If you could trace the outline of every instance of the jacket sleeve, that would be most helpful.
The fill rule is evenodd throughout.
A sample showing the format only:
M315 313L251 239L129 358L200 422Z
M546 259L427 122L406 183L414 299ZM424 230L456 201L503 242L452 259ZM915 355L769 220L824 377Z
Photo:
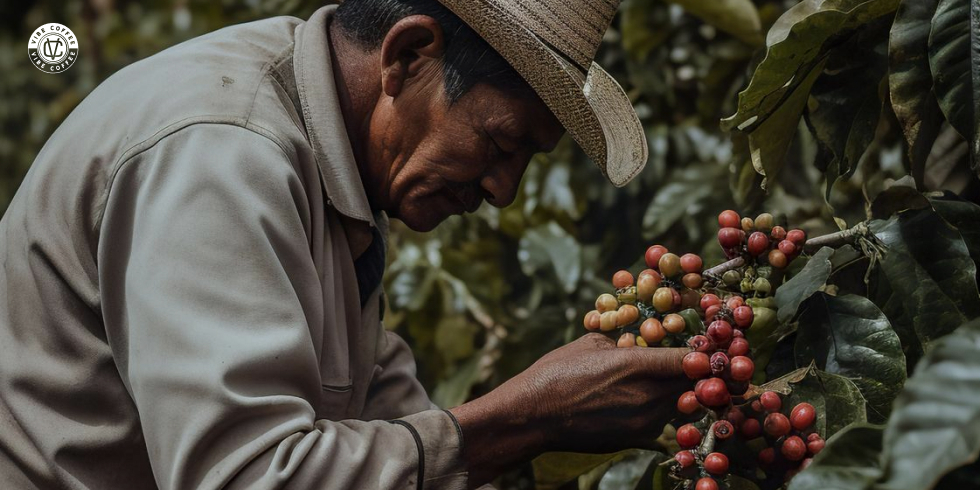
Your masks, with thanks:
M395 418L437 408L430 400L424 388L416 377L416 363L412 351L403 339L393 332L386 331L386 345L378 361L379 371L372 380L364 411L364 418L370 420Z
M99 237L99 276L106 333L116 364L139 413L145 444L160 489L221 488L375 488L379 489L466 488L466 473L461 464L461 434L449 413L429 409L394 421L316 420L314 407L321 395L317 339L309 325L324 321L323 291L310 249L310 192L321 192L315 172L304 172L274 140L245 128L220 124L196 124L149 143L119 167L111 184Z

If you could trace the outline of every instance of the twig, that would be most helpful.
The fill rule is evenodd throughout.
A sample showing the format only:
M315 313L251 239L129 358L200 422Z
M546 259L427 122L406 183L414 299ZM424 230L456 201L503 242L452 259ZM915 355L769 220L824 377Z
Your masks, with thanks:
M706 270L702 271L702 276L703 276L710 280L717 281L721 279L721 277L725 272L743 267L745 264L745 258L740 256Z
M869 232L867 225L862 222L849 229L842 231L812 238L806 241L804 245L804 251L808 254L812 254L824 247L838 248L844 245L852 245L861 237L866 236Z

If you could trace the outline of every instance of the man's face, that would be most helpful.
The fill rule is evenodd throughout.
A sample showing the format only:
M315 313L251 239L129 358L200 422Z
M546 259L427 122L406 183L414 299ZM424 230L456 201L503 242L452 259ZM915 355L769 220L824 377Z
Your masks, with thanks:
M431 64L426 73L421 73L400 95L377 107L371 117L367 153L372 168L371 187L382 191L375 197L390 216L401 220L415 231L429 231L451 215L475 211L485 200L498 208L513 203L521 179L532 156L540 152L551 152L565 131L541 100L530 91L507 91L479 83L451 105L445 95L442 70Z

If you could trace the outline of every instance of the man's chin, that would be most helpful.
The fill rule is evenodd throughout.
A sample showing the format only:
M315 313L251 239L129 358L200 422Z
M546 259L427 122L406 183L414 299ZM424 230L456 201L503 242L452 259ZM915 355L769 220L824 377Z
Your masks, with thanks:
M410 230L417 232L430 232L449 217L424 216L395 214L390 216L390 217L398 219L404 223Z

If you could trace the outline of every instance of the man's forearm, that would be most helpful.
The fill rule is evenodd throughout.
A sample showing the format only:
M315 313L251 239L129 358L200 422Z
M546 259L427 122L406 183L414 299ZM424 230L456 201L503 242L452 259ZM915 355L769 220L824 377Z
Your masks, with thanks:
M537 421L531 420L529 408L510 398L504 386L485 396L450 410L457 419L463 432L463 457L468 467L470 488L476 488L490 481L500 474L535 457L545 449L545 431Z

